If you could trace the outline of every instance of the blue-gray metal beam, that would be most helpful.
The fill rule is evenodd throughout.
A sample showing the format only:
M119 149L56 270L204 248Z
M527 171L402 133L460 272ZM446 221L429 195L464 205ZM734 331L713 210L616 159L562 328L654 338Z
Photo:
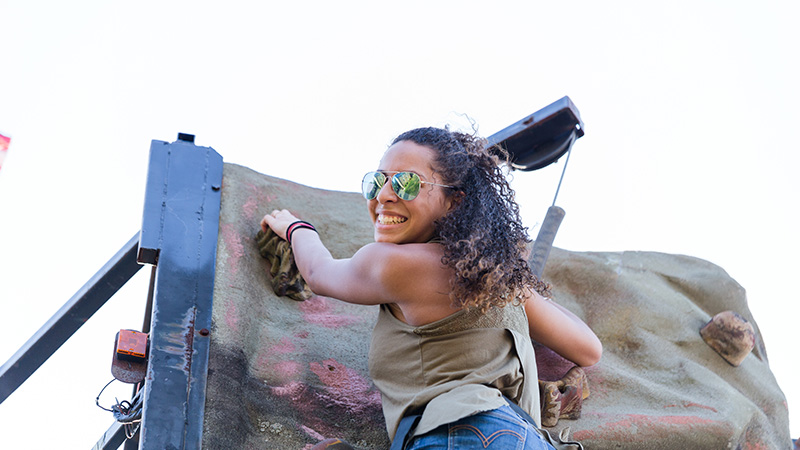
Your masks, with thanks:
M91 450L117 450L125 442L126 438L123 424L119 422L115 421L109 428Z
M0 404L25 381L68 339L134 275L141 268L136 259L136 253L139 240L138 232L54 315L0 368Z
M139 261L157 264L150 336L150 346L142 421L140 431L140 449L149 450L178 449L199 449L201 445L211 323L214 277L219 219L223 163L220 155L211 148L195 146L184 134L174 143L152 141L139 253Z

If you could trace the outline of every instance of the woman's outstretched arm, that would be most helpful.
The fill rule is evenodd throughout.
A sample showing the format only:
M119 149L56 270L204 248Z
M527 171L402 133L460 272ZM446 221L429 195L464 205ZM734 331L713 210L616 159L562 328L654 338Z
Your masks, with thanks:
M602 344L594 332L579 318L567 309L547 298L544 297L533 291L531 296L527 299L524 306L528 319L531 338L551 349L563 357L580 366L589 366L598 362L602 355Z
M337 298L351 303L368 304L386 303L390 301L383 289L385 283L381 280L383 272L379 259L374 258L370 249L363 249L351 258L335 259L313 230L305 228L296 228L292 235L292 249L299 272L315 294ZM280 237L286 239L287 227L299 219L288 211L282 210L264 216L261 222L262 229L266 231L268 226Z
M453 313L456 309L451 306L448 295L450 271L441 262L441 249L432 244L409 244L371 243L358 250L351 258L335 259L314 231L300 227L292 233L292 247L298 269L312 291L317 294L356 304L396 304L401 308L402 320L415 325L432 322ZM290 213L284 210L265 215L261 222L262 229L269 227L279 236L285 239L287 227L298 219Z

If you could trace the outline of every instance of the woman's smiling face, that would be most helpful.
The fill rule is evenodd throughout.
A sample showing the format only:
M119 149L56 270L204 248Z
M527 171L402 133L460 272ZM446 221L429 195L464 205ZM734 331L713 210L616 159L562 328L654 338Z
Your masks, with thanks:
M419 195L415 199L407 201L400 199L391 187L391 180L387 180L374 199L368 201L368 208L374 227L374 238L376 242L403 243L424 243L434 237L435 231L434 222L444 216L453 207L453 201L445 192L443 187L422 183ZM435 176L433 166L434 150L410 141L399 141L388 149L380 162L378 170L387 172L390 177L395 172L407 171L417 173L423 181L442 184L447 184Z

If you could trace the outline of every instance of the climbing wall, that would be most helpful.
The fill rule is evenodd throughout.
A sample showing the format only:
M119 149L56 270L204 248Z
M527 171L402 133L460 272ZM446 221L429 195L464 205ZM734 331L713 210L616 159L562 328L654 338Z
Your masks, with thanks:
M605 344L602 362L586 370L591 394L582 403L580 420L560 419L552 431L567 427L590 449L758 449L791 448L786 401L769 368L760 334L747 306L745 291L720 268L697 258L648 252L579 253L553 249L543 277L552 284L556 300L584 318ZM370 335L378 311L373 307L356 306L317 296L303 302L275 296L271 288L268 263L259 255L255 237L261 216L275 209L287 208L314 225L335 257L348 257L373 238L364 200L359 194L314 189L257 173L244 167L225 164L203 444L206 449L307 449L323 438L344 438L360 449L388 449L378 393L367 375L367 357ZM732 309L754 325L757 347L735 368L703 342L698 331L715 313ZM541 379L558 380L571 367L546 349L537 347Z

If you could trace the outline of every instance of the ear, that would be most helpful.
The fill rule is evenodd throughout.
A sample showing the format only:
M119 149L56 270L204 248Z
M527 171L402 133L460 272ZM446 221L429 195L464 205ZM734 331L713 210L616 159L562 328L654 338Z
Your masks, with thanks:
M458 191L448 196L445 201L445 206L448 213L453 211L460 203L465 196L465 193L462 191Z

